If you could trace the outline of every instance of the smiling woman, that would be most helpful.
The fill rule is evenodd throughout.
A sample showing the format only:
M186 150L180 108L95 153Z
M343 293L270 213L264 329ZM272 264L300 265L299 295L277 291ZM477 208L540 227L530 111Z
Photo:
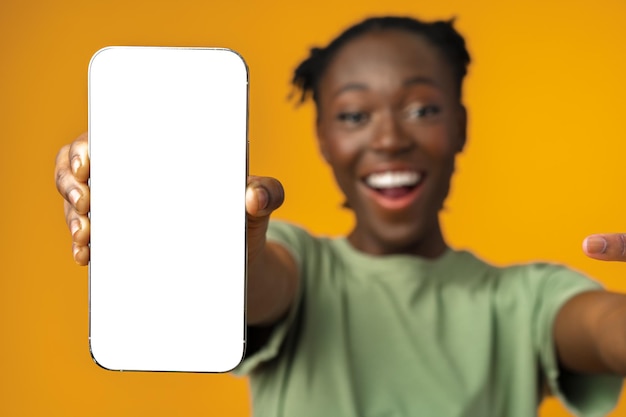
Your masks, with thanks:
M391 29L375 29L353 40L342 48L329 64L318 87L318 133L322 153L332 168L338 182L357 218L356 226L349 238L355 248L374 254L407 253L432 258L441 255L445 248L438 219L438 213L448 192L456 154L462 149L465 142L465 110L459 101L456 84L450 66L427 39L405 30ZM394 180L413 181L407 184L388 181Z
M450 22L425 23L409 18L387 17L368 19L342 34L326 48L316 50L297 70L293 82L302 89L302 99L312 96L316 103L318 144L355 216L355 226L347 236L332 239L314 236L298 226L270 220L271 213L283 203L283 188L277 180L265 177L250 177L246 198L248 218L248 334L250 345L245 359L234 373L250 375L254 410L257 416L495 416L535 416L545 387L581 416L605 415L616 403L626 369L626 296L606 292L594 281L566 267L540 263L502 267L491 266L469 252L450 248L442 232L439 215L450 188L456 158L466 144L466 111L462 101L462 82L469 59L463 40ZM87 167L84 137L61 151L57 163L59 189L66 200L68 224L88 225L85 208L71 198L77 189L87 193L85 172L70 169L70 161L80 158ZM80 263L88 263L88 236L75 231L75 259ZM620 237L606 236L606 245L587 244L588 251L601 246L603 253L613 253Z

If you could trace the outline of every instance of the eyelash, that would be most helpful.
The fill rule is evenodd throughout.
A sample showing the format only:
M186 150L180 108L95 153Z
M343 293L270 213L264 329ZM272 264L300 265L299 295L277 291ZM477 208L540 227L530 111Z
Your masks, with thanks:
M441 110L439 106L433 105L427 105L425 106L421 106L414 108L408 109L407 112L410 117L413 117L414 113L417 113L416 118L422 118L431 115L431 116L439 114Z
M361 124L369 120L369 115L364 112L342 112L337 115L338 120L343 123L349 123L355 125Z
M441 110L439 106L433 105L426 105L407 109L405 112L408 118L415 118L420 119L429 116L433 116L439 114ZM342 112L337 115L337 120L342 123L354 125L360 125L368 121L369 121L370 115L365 112L360 112Z

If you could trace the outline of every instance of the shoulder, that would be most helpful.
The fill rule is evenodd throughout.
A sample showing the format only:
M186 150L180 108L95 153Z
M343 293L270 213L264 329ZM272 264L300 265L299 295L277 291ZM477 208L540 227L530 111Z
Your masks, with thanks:
M269 223L268 230L266 235L268 241L272 241L294 249L299 249L302 247L312 247L322 245L327 239L323 237L319 237L312 234L309 230L302 226L291 222L280 220L271 220Z
M600 284L583 273L565 265L555 263L543 262L530 263L510 266L502 269L503 277L518 277L521 284L525 286L528 290L542 294L562 294L565 292L578 292L582 290L589 290L602 288Z
M308 263L320 257L327 256L332 250L332 245L333 239L323 236L315 236L309 230L298 224L280 220L272 220L269 224L266 236L268 241L278 244L285 248L293 257L299 266Z
M523 285L538 287L562 284L563 285L572 284L597 286L598 284L583 273L573 268L559 263L540 261L502 265L498 265L484 260L468 251L457 251L455 257L458 267L474 272L479 272L490 275L499 280L503 280L503 282L518 282Z
M270 220L267 233L267 239L281 243L284 241L289 242L294 241L313 241L317 239L316 237L312 235L309 231L302 226L289 222L281 220Z
M446 268L446 273L455 276L457 281L473 288L491 288L490 292L504 300L517 303L532 304L550 302L558 304L575 294L586 291L601 289L601 285L581 272L562 264L547 262L533 262L505 265L497 265L486 261L467 251L456 251L453 256L449 256Z

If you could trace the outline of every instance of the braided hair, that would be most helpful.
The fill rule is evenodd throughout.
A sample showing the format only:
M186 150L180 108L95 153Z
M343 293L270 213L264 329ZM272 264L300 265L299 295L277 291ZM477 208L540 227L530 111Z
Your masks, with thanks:
M462 83L467 72L467 68L470 62L470 56L466 48L465 40L453 27L454 20L427 22L408 17L385 16L369 18L347 29L332 41L324 48L315 47L311 49L309 57L299 64L293 75L292 84L300 93L299 102L303 103L310 97L318 106L318 90L319 84L330 62L340 48L349 41L359 36L372 31L393 29L404 30L422 36L441 51L448 62L451 66L453 73L459 98L461 97Z

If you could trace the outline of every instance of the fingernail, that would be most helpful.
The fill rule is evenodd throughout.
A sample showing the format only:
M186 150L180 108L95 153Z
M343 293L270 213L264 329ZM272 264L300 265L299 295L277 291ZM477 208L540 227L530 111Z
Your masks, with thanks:
M268 193L266 189L262 187L258 187L260 188L257 188L258 202L259 202L258 209L261 210L265 209L268 205L269 201L269 198Z
M80 230L81 226L80 221L76 219L75 219L70 222L70 227L71 235L73 236Z
M586 251L590 254L601 254L605 253L608 244L606 240L600 236L591 236L586 239L585 242Z
M81 196L80 192L76 189L74 189L70 191L68 196L69 196L70 201L75 207L77 204L77 203L81 197Z
M81 163L80 157L76 156L77 157L74 157L71 164L72 168L74 174L76 174L80 168L82 164Z

